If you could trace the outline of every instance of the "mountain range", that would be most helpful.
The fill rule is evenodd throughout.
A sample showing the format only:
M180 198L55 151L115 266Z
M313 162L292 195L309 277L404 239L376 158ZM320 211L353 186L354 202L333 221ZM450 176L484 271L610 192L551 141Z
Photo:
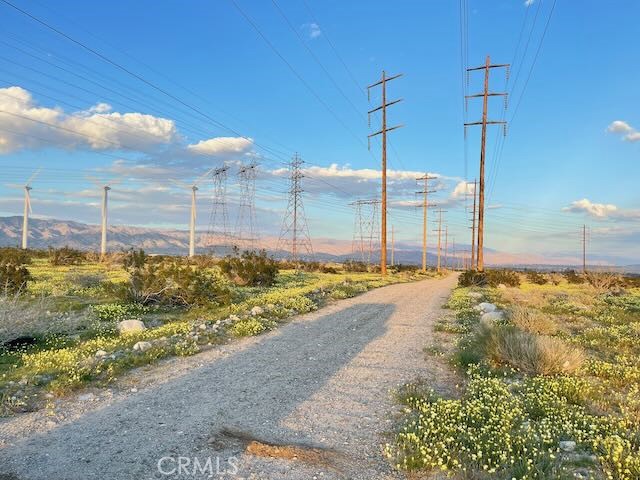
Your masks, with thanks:
M82 250L98 250L100 242L100 226L66 220L30 218L29 223L29 247L38 249L55 248L66 246ZM108 250L113 251L122 251L133 247L142 249L149 253L179 255L188 252L188 232L184 230L111 225L108 232ZM576 259L569 257L557 257L551 258L533 254L514 254L487 248L485 252L485 260L488 265L525 267L552 268L560 269L575 266ZM352 242L348 240L313 238L313 245L316 259L322 261L343 261L349 259L359 259L352 252ZM0 217L0 246L17 246L21 243L22 229L22 217L18 216ZM395 258L396 263L409 264L421 264L421 250L419 245L401 242L396 242ZM286 257L286 252L277 250L278 239L274 237L263 237L260 244L276 257ZM200 250L205 250L206 234L201 232L197 237L197 245ZM427 256L429 265L436 265L438 254L430 249ZM630 265L623 268L629 271L640 272L640 265ZM616 263L598 260L598 265ZM469 245L460 245L459 249L469 249ZM378 260L375 255L373 261Z

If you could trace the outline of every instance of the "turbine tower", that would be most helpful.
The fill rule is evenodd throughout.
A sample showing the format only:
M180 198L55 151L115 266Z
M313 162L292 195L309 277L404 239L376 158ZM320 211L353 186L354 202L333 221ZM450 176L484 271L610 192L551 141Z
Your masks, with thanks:
M209 169L203 174L195 179L191 185L173 178L171 182L184 188L191 190L191 205L190 212L189 235L189 257L195 256L196 236L197 203L197 195L196 193L199 189L197 185L211 173L213 169Z
M22 249L28 249L28 238L29 232L28 225L29 215L32 211L30 193L32 189L30 185L31 183L39 173L41 169L35 171L27 181L24 186L24 207L23 220L22 243Z
M104 259L107 253L107 241L108 219L108 193L111 189L111 186L121 183L123 179L110 180L112 181L98 179L98 178L87 176L90 181L102 189L101 227L100 259Z

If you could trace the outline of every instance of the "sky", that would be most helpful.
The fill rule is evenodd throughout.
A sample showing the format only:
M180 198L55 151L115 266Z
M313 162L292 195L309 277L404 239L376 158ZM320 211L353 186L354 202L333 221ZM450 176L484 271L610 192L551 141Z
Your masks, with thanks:
M497 124L487 127L486 247L550 262L581 256L582 225L587 225L589 258L595 262L640 263L640 195L636 186L640 173L640 100L636 21L640 8L637 1L496 0L426 1L255 0L99 2L2 0L0 6L0 215L21 215L23 207L22 186L40 168L31 183L33 216L99 223L101 186L112 182L109 213L111 224L180 228L188 226L191 183L198 183L198 230L210 230L213 210L211 169L229 165L226 187L229 230L242 229L240 168L256 161L256 231L264 239L278 237L287 203L287 163L297 151L304 161L303 198L311 238L341 241L348 249L354 234L354 200L380 198L380 143L376 137L367 146L367 135L380 129L380 116L365 113L380 104L380 88L371 89L369 100L365 86L379 81L383 70L389 75L404 74L388 84L388 100L403 99L388 109L388 123L404 126L389 133L389 219L399 244L420 244L422 220L416 176L433 175L428 243L435 245L437 208L442 208L448 235L463 249L470 245L468 182L479 176L480 127L469 126L465 140L463 123L481 120L482 99L462 97L482 91L483 72L462 73L465 68L483 65L488 54L492 63L511 64L508 79L504 67L490 70L490 91L510 93L506 111L502 96L489 99L489 120L508 121L507 136Z

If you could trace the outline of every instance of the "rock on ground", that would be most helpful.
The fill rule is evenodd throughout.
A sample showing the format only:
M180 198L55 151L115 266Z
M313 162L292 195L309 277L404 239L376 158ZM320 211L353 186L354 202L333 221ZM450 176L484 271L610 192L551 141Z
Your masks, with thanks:
M125 320L118 323L117 328L121 335L122 334L136 332L145 330L146 328L143 322L139 320Z

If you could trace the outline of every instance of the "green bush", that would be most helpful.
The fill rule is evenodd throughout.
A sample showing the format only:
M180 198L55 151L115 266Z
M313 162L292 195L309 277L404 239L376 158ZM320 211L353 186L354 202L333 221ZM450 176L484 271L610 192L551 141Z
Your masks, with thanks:
M458 285L461 287L482 287L487 285L487 280L485 272L478 272L474 270L465 270L458 278Z
M143 250L129 252L123 264L130 276L128 284L121 289L121 298L129 302L145 305L156 304L171 306L190 307L211 304L227 304L230 300L230 292L220 279L203 270L178 260L170 261L163 259L150 262Z
M277 275L279 271L277 261L267 256L266 250L256 251L245 251L240 254L236 248L233 254L227 256L218 263L219 267L226 276L237 285L248 286L270 286L274 284Z
M13 247L2 247L0 250L0 264L10 264L18 266L27 265L32 264L32 251L17 248Z
M78 265L84 261L85 255L82 251L65 246L61 248L55 249L51 247L49 249L49 261L52 266L61 266Z
M563 274L568 283L573 284L582 284L586 281L585 277L575 272L575 270L570 269L563 272Z
M137 319L148 312L149 308L141 304L121 304L111 303L109 304L100 304L91 306L90 311L101 321L111 321L115 322L130 319Z
M520 277L518 273L514 271L510 270L504 270L487 270L486 275L488 284L493 287L497 287L498 285L502 284L509 287L518 287L520 284Z
M533 270L530 270L526 272L527 280L531 283L541 285L543 285L547 283L547 278L542 274L538 272Z
M254 336L261 334L272 326L268 325L258 319L254 318L246 318L248 319L243 319L236 322L231 326L230 331L233 335L237 337Z
M7 294L16 295L25 291L27 287L28 282L32 280L32 277L28 269L23 265L18 266L10 263L3 264L0 264L0 289L2 289L2 293Z
M348 260L343 263L343 270L347 272L359 273L363 272L367 272L369 269L367 264L363 262L352 260Z

